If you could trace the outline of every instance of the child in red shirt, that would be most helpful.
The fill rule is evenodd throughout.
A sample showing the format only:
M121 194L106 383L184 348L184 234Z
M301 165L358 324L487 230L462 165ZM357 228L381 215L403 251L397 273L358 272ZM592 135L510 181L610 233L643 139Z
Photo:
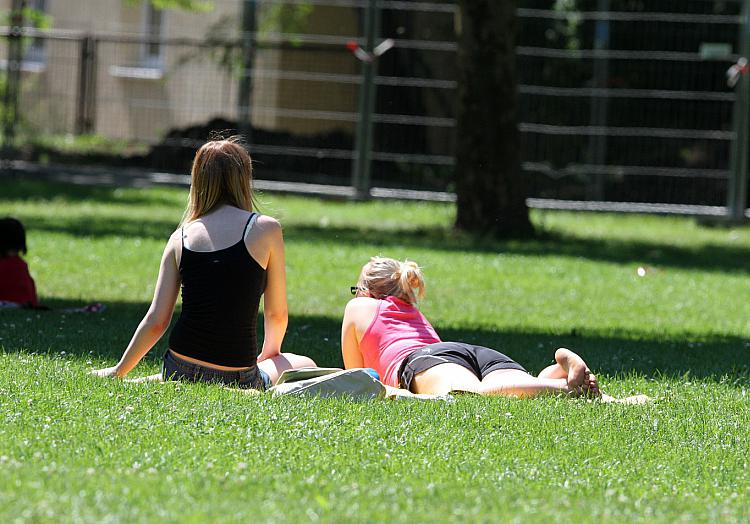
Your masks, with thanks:
M0 305L8 306L37 307L38 303L35 285L34 281L29 273L27 263L21 258L20 253L27 254L25 230L21 222L10 217L0 219Z

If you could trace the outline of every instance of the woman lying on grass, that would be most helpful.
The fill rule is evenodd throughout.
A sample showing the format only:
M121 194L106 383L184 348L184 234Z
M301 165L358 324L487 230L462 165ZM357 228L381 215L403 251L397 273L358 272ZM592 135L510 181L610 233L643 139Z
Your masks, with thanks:
M342 351L345 368L370 367L377 371L386 385L405 389L413 393L441 395L454 391L470 392L485 395L500 395L522 397L532 397L544 394L588 395L613 400L599 391L597 380L581 357L568 349L560 348L555 353L556 363L546 368L535 378L521 366L503 354L489 348L456 342L442 342L431 325L416 307L416 302L424 295L424 282L420 268L413 262L401 262L390 258L374 257L362 269L357 286L351 292L357 296L347 304L342 325Z
M182 225L169 239L162 258L153 301L117 365L94 371L95 375L123 377L128 374L163 335L170 323L179 291L182 285L182 312L169 337L169 348L165 354L162 374L147 378L169 380L209 381L262 390L271 386L285 369L316 366L310 358L280 351L288 320L287 312L284 246L280 224L275 219L253 212L251 157L240 143L231 139L210 141L199 149L193 161L189 202ZM264 338L262 350L258 356L256 337L256 324L261 296L264 302Z

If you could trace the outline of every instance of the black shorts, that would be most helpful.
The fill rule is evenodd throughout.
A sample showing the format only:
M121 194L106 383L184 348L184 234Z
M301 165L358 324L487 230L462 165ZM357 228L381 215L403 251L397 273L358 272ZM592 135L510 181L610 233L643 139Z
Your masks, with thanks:
M491 372L502 369L513 369L526 372L525 368L500 352L489 348L464 343L452 342L441 342L428 345L410 354L403 360L398 373L400 387L411 391L412 382L415 375L440 364L449 363L457 364L469 370L480 380L484 379Z

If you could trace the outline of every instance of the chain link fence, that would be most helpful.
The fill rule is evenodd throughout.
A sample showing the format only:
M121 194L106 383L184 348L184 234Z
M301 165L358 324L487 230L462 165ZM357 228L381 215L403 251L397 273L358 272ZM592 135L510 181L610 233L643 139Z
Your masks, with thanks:
M213 131L233 130L247 134L259 179L358 187L362 196L386 188L450 193L453 188L457 74L455 35L458 11L453 2L349 0L215 1L216 7L229 16L204 22L196 15L193 39L150 32L141 34L92 33L62 29L4 28L0 59L7 72L2 87L3 157L50 163L104 163L186 174L195 148ZM532 201L544 207L555 201L631 202L724 207L729 199L733 144L746 149L746 139L737 141L736 92L727 85L726 71L742 55L743 2L701 0L640 2L609 0L519 1L518 61L522 144L522 176L528 177ZM282 19L269 30L268 16ZM294 18L293 28L284 24L283 16Z

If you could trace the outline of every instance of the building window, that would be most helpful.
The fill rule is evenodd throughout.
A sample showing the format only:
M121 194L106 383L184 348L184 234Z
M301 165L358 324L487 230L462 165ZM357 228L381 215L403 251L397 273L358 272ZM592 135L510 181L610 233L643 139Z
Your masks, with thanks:
M32 38L25 50L24 57L24 62L42 63L46 62L45 43L45 38ZM31 12L31 19L26 19L25 23L34 27L39 27L43 25L42 21L46 18L46 0L29 0L27 5Z
M161 68L163 64L163 45L159 42L163 37L164 15L163 11L154 7L150 2L144 2L145 6L144 27L143 33L145 38L142 48L142 64L144 67Z

